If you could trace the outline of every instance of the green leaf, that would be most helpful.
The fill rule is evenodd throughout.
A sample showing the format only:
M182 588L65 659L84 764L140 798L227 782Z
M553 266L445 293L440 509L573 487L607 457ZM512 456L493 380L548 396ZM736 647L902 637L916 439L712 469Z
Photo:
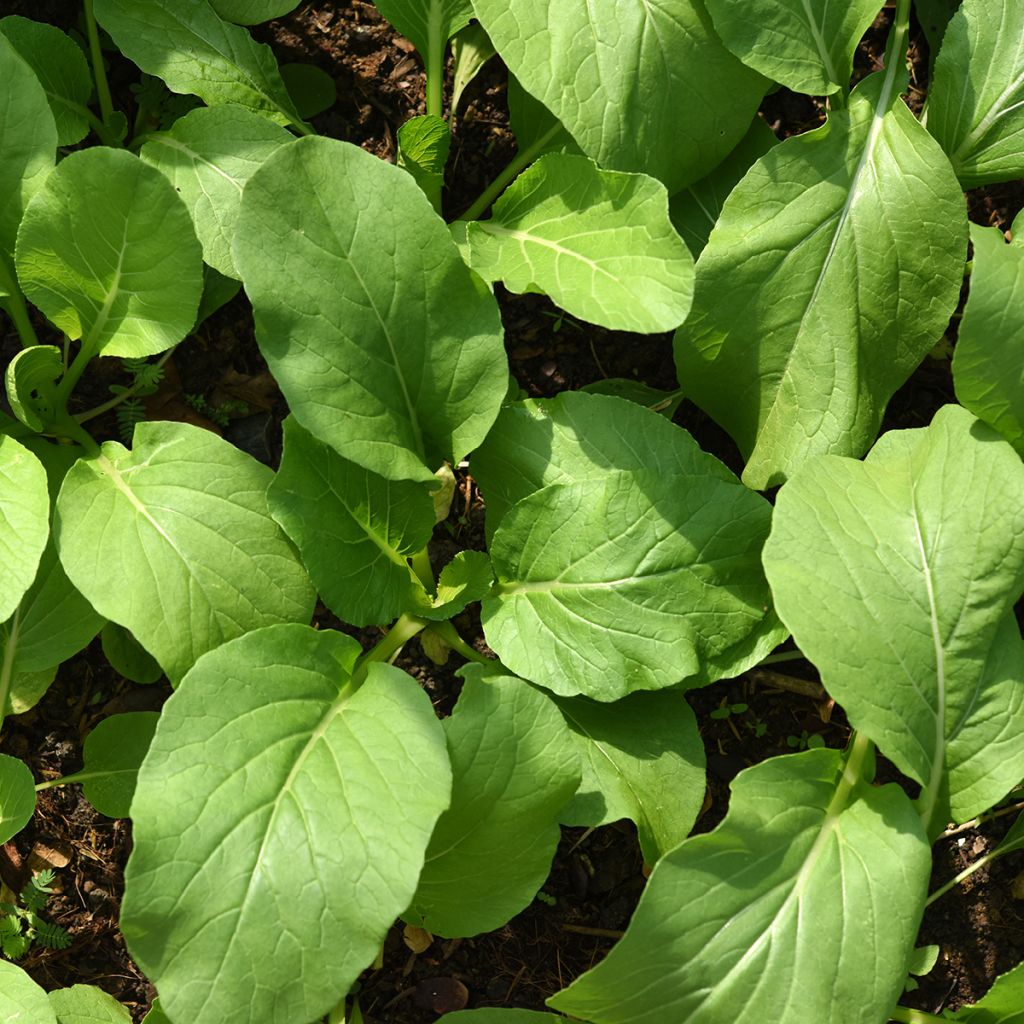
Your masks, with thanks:
M279 472L271 484L267 496L271 513L296 545L325 604L343 620L356 626L387 623L427 597L406 559L426 546L434 527L432 496L422 484L384 479L347 460L305 430L290 416L284 422L284 452Z
M451 99L451 108L453 121L457 112L461 98L465 90L484 66L496 53L494 47L482 26L477 23L471 23L459 30L452 39L452 52L454 69Z
M828 456L812 462L780 491L763 559L779 613L801 649L818 668L827 691L842 705L854 727L872 738L887 757L922 786L922 816L933 825L943 821L947 787L953 819L961 823L993 805L1024 775L1024 711L1018 694L1024 682L1024 647L1012 608L1024 588L1024 466L1009 444L958 406L941 409L929 428L885 434L864 463Z
M558 814L580 783L579 758L566 726L550 699L521 680L476 664L461 669L465 682L454 712L444 723L453 776L451 805L437 821L415 897L404 919L445 937L474 935L499 928L530 903L548 875L560 836Z
M139 768L150 746L160 715L156 712L130 712L106 717L87 736L83 749L84 768L68 780L82 783L85 796L97 811L112 818L128 818Z
M0 32L34 72L44 90L57 129L57 146L69 146L79 142L89 133L88 104L93 88L91 72L82 49L66 34L54 26L13 15L0 20Z
M874 0L852 0L838 4L811 4L803 0L705 0L715 28L728 49L746 64L791 90L814 95L826 95L848 88L857 45L878 14L878 3Z
M133 682L144 685L156 682L163 674L159 664L138 642L128 630L116 623L107 622L101 632L101 642L104 655L116 672Z
M60 330L98 354L139 357L161 352L180 341L193 324L202 288L201 252L187 210L166 177L126 151L97 147L69 154L51 174L26 211L18 237L16 258L19 280L27 298L34 302Z
M233 102L268 116L279 123L301 126L302 121L289 96L270 47L255 42L247 30L223 20L207 0L176 0L172 3L153 3L149 0L94 0L95 16L121 52L146 73L161 78L172 92L197 95L209 106ZM252 4L239 0L247 8ZM227 5L232 0L218 0Z
M413 479L434 483L434 471L445 460L455 464L483 439L494 420L507 389L507 362L496 300L464 265L442 222L409 175L354 146L331 139L310 138L282 148L259 169L246 187L233 253L256 314L257 340L297 422L346 458L389 479Z
M428 197L443 186L444 169L448 159L451 140L450 127L444 119L433 115L424 115L413 118L401 125L398 132L398 150L397 164L409 173Z
M670 5L638 4L629 0L609 0L599 5L568 3L553 5L546 0L474 0L474 10L512 74L560 120L586 154L606 169L646 173L663 181L671 193L698 179L719 163L742 137L764 93L766 80L740 63L722 45L700 0L678 0Z
M290 63L281 66L280 71L286 87L296 109L305 120L328 110L337 101L337 88L334 78L320 67L305 63Z
M752 502L749 490L711 474L668 476L653 470L606 472L603 478L548 486L521 500L506 514L494 536L490 553L499 585L482 604L482 620L488 643L511 671L563 695L584 694L603 701L615 700L635 690L664 688L700 671L707 658L722 656L758 628L770 603L758 558L767 527L768 509Z
M513 293L541 290L572 315L607 328L651 334L673 329L684 321L692 300L693 259L670 223L665 186L648 176L599 170L590 159L562 154L547 154L521 175L495 204L491 219L468 224L471 267L487 281L501 280Z
M50 1005L57 1018L57 1024L131 1024L132 1019L127 1009L111 996L96 986L79 984L68 988L59 989L48 993Z
M169 131L152 136L140 151L141 158L164 173L189 208L206 263L228 277L238 278L231 255L231 246L244 186L256 169L274 152L293 138L288 132L265 117L233 104L216 107L197 108L176 121Z
M906 976L905 965L923 909L930 866L929 846L912 803L896 785L875 788L859 778L861 765L852 763L844 775L844 757L834 750L817 750L770 759L740 773L734 782L727 817L714 832L687 840L657 863L625 935L602 963L547 1001L552 1007L597 1024L662 1024L668 1020L699 1024L788 1024L792 1021L830 1021L841 1006L843 1024L878 1024L897 1001ZM854 747L855 763L865 748Z
M0 435L0 623L10 618L34 580L49 534L49 503L46 474L41 462L26 448L8 436Z
M1024 849L1024 813L1021 813L1016 819L1011 827L993 852L993 856L1013 852L1020 849Z
M21 422L36 432L41 432L50 427L57 409L55 394L55 383L65 370L61 349L51 345L34 345L17 353L7 366L5 373L5 384L8 400L15 415Z
M193 1024L292 1024L317 1018L335 1006L377 952L392 921L410 904L434 823L448 803L451 780L443 732L425 692L411 678L393 667L371 662L365 683L354 687L350 674L361 650L351 637L285 624L250 633L204 656L166 704L132 804L134 849L127 867L122 927L132 955L157 986L168 1017Z
M299 0L210 0L211 5L220 16L226 20L238 24L249 25L262 23L289 13L299 5Z
M32 980L27 973L19 967L0 959L0 1019L19 1024L58 1024L45 991Z
M860 456L875 438L887 402L941 335L958 300L966 252L965 200L945 158L898 96L896 64L885 73L869 77L853 92L848 109L833 111L823 128L787 140L759 159L731 194L698 262L693 312L675 338L679 378L688 396L729 431L748 460L743 481L758 490L781 482L812 456L827 452Z
M448 620L461 612L471 603L482 600L490 591L494 581L493 571L488 555L480 551L466 550L458 552L443 568L438 580L436 597L430 609L416 611L422 617L432 620Z
M171 1024L169 1018L163 1013L159 998L154 1000L149 1011L143 1019L142 1024Z
M1024 248L1018 244L1006 245L1000 230L971 224L971 237L974 252L969 295L960 325L952 366L956 395L961 404L1001 433L1024 457L1024 257Z
M56 547L51 538L46 545L33 583L10 618L0 626L0 714L22 714L36 704L52 681L56 668L67 659L86 647L102 626L103 619L69 581L58 559Z
M583 780L572 802L560 813L564 824L598 826L625 818L635 821L645 861L651 865L688 835L702 807L706 786L704 749L693 711L679 692L635 693L608 705L581 698L555 699L574 736L582 757Z
M913 0L914 11L928 42L930 54L930 68L934 68L934 62L940 50L941 43L949 20L959 7L962 0Z
M510 125L514 133L521 158L533 160L548 152L565 152L579 156L580 150L575 141L558 119L546 106L527 92L511 72L508 77L507 97Z
M555 1024L566 1021L565 1017L529 1010L505 1008L478 1008L480 1009L464 1010L446 1014L437 1020L437 1024Z
M42 86L32 70L6 38L0 35L0 80L5 84L0 99L0 195L5 199L0 205L0 257L13 253L17 231L26 205L43 184L56 162L57 130Z
M943 147L964 189L1024 177L1021 142L1024 137L1024 6L1011 0L965 0L949 22L935 66L927 104L927 128Z
M625 378L606 378L582 386L578 390L585 393L606 395L621 398L657 412L671 421L683 399L680 391L670 392L650 387L641 381Z
M984 997L977 1003L962 1007L957 1011L949 1015L951 1020L967 1024L1024 1024L1024 962L1011 970L999 976Z
M670 198L670 216L675 227L696 259L707 245L710 233L717 223L726 199L757 159L773 148L778 141L768 124L758 115L734 150L708 175Z
M423 59L428 76L443 75L445 48L448 40L468 24L474 15L473 3L469 0L375 0L375 4L387 21L412 42Z
M0 754L0 843L5 843L23 829L34 813L36 800L34 779L28 767L20 760L5 754ZM2 1000L5 989L0 985L0 1010L3 1006Z
M65 572L101 615L128 628L176 683L201 654L249 630L281 621L309 620L315 598L294 552L267 509L265 491L273 476L266 467L211 433L183 423L156 422L137 425L133 451L108 441L97 459L79 462L68 474L58 499L55 534Z
M240 290L241 285L239 280L226 276L208 265L204 265L203 272L203 291L196 317L191 333L195 331L207 318L234 298Z

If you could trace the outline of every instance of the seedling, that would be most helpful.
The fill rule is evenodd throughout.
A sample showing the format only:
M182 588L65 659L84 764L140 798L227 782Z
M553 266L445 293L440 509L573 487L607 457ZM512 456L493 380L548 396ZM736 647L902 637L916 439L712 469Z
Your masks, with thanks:
M71 936L65 929L44 919L41 915L53 893L54 872L47 869L35 874L19 894L17 904L0 902L0 950L7 959L19 960L35 945L50 949L65 949L71 944Z

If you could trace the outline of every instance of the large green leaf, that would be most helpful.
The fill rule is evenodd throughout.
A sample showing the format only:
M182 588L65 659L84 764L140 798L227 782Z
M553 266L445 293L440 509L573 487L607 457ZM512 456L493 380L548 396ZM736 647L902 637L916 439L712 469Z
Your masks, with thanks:
M278 150L253 176L245 189L233 254L255 311L258 342L299 423L348 459L387 478L430 481L443 460L456 463L485 437L507 391L507 366L497 305L489 291L464 265L444 225L410 176L352 145L331 139L308 138Z
M952 366L957 399L969 410L999 431L1024 455L1024 244L1020 244L1024 231L1024 218L1015 221L1014 245L1007 246L999 229L970 225L974 253L969 295L960 325Z
M238 277L231 255L231 246L244 185L255 170L272 153L293 138L285 129L260 115L233 104L209 108L199 108L178 119L168 132L156 134L141 149L140 156L166 175L189 208L206 262L226 276Z
M942 822L947 789L953 818L961 822L990 807L1024 776L1024 645L1012 609L1024 586L1024 465L1008 443L960 407L946 406L927 429L887 433L863 463L830 455L812 462L780 491L763 559L780 615L856 729L863 730L903 772L923 785L922 814L932 825Z
M949 21L960 5L961 0L913 0L914 12L927 39L930 53L930 68L934 68L934 62L939 52L944 34Z
M662 488L675 488L669 503L674 515L684 515L687 501L696 517L687 528L691 535L706 529L710 535L719 531L716 509L734 508L737 517L727 529L735 545L711 573L728 591L734 583L752 599L739 618L731 618L717 639L736 638L724 651L705 649L692 672L695 685L740 672L761 659L787 635L770 610L770 597L760 569L759 551L769 525L770 510L764 501L741 486L728 468L699 448L690 435L656 413L616 397L566 392L554 400L517 403L504 409L484 444L472 457L473 472L486 499L488 535L492 537L512 506L551 484L593 484L597 489L619 471L663 478ZM650 617L636 631L609 631L591 622L602 648L648 652L644 656L660 664L659 642L674 644L676 657L655 670L664 686L680 680L677 672L687 645L681 619L664 635ZM607 525L596 519L588 521L586 508L560 510L578 517L570 529L584 528L594 545L610 545ZM541 631L560 650L564 664L574 663L589 675L601 676L599 665L582 668L590 653L583 647L576 654L544 626ZM611 580L589 594L613 607L621 598ZM510 642L526 654L536 638L532 633L517 640L513 624L503 627ZM614 674L592 696L614 700L613 689L625 681ZM641 547L654 539L642 522L626 524ZM683 536L666 536L663 541L681 554L688 542ZM546 605L553 596L520 594L523 612L535 599ZM655 605L662 605L656 580L642 587ZM691 609L680 591L668 597L685 616ZM531 662L550 660L543 643L531 656ZM521 565L514 535L506 534L513 560ZM521 529L530 530L528 510L519 514ZM626 558L643 558L639 550L619 552ZM595 567L603 561L600 550L590 561ZM580 689L554 689L559 693L574 694ZM492 613L503 602L488 602ZM572 647L583 642L583 636L574 636ZM553 550L563 543L561 537L551 545ZM520 674L529 674L521 662ZM539 528L534 541L542 540Z
M564 721L549 698L516 677L473 665L463 668L464 686L453 714L444 723L453 776L451 807L437 821L415 897L404 918L446 937L474 935L500 927L531 902L548 875L559 839L558 814L580 783L579 757Z
M240 104L282 123L299 126L303 123L287 92L271 48L255 42L247 30L223 20L207 0L177 0L155 3L150 0L94 0L95 16L114 41L120 51L146 73L161 78L172 92L197 95L209 106L227 103Z
M34 779L28 767L20 760L5 754L0 754L0 843L5 843L24 828L34 813L36 799Z
M0 1019L18 1024L58 1024L57 1020L48 1000L46 992L19 967L0 958Z
M290 544L268 512L265 493L273 474L249 456L207 431L182 423L156 422L137 425L133 451L108 441L96 459L80 461L68 474L58 498L55 531L62 564L70 579L102 615L127 627L158 661L173 682L177 682L201 654L249 630L279 622L309 620L314 594Z
M58 1024L131 1024L132 1019L129 1011L110 995L95 986L80 984L50 992L48 998Z
M149 748L159 717L157 712L129 712L110 716L102 720L89 734L83 746L83 770L65 779L81 783L86 797L97 811L110 817L129 817L131 801L135 790L138 770Z
M558 698L556 702L575 737L582 757L583 779L575 796L559 817L564 824L597 826L627 817L636 823L644 859L651 865L688 835L702 807L706 786L704 749L694 714L681 694L674 692L635 693L608 705L583 698Z
M60 563L52 537L43 552L35 579L10 618L0 625L0 714L20 714L30 709L41 697L52 680L54 671L61 663L87 646L103 625L103 619L69 581Z
M567 1019L557 1015L522 1009L502 1008L481 1008L470 1010L464 1010L446 1014L438 1020L437 1024L557 1024L557 1022L563 1022Z
M49 502L46 473L40 461L26 448L8 436L0 435L0 623L10 618L36 577L39 564L49 536Z
M999 976L984 997L977 1003L962 1007L950 1015L950 1019L965 1024L1024 1024L1024 962L1011 970Z
M44 90L56 125L58 146L69 146L81 141L89 132L88 104L93 88L91 73L82 49L65 33L54 26L13 15L0 20L0 32L33 70Z
M194 323L202 288L202 257L189 214L171 183L162 174L127 151L98 147L69 154L57 167L26 209L17 243L16 264L23 292L64 332L98 354L140 357L161 352L181 340Z
M837 750L818 750L768 760L741 773L733 783L728 815L714 832L687 840L657 863L625 935L602 963L547 1001L557 1009L597 1024L662 1024L669 1020L692 1024L784 1024L813 1021L835 1024L878 1024L895 1003L906 977L905 966L923 909L930 866L929 845L909 798L895 784L876 789L860 777L868 756L863 742L856 745L848 767Z
M291 1024L320 1017L335 1005L376 954L390 924L412 899L433 826L449 800L451 778L442 730L427 695L410 677L390 666L372 663L364 683L356 688L350 678L360 647L351 637L296 625L283 625L250 633L203 657L165 706L132 803L134 850L127 866L122 928L133 956L157 986L167 1017L192 1024Z
M649 0L606 0L598 5L582 0L472 0L477 15L509 69L529 93L545 104L560 120L586 154L608 169L644 172L662 180L672 193L700 177L721 161L744 134L764 92L766 81L730 54L721 43L700 0Z
M849 0L839 3L810 3L805 0L705 0L716 30L729 50L751 67L791 90L817 96L848 89L856 46L879 12L878 0Z
M853 92L848 109L833 111L823 128L787 140L759 159L731 194L698 262L693 312L675 339L680 382L688 395L731 433L749 462L742 478L751 487L764 488L781 482L811 456L824 452L861 455L875 438L887 402L943 332L958 300L966 253L966 206L944 155L898 97L896 62L886 73L869 77Z
M691 256L669 220L667 194L662 183L645 175L602 171L588 158L563 154L547 154L521 175L496 203L490 220L469 223L467 231L471 267L487 280L501 280L512 292L542 291L572 315L608 328L651 334L673 329L684 321L692 298L693 265Z
M35 74L7 39L0 33L0 79L4 84L0 96L0 197L0 258L5 260L14 251L16 235L26 204L42 185L56 162L57 131L44 90ZM4 293L3 284L0 280L0 296Z
M300 0L210 0L212 7L223 19L240 24L258 24L281 16L288 13L299 5Z
M1016 0L965 0L949 22L935 66L926 109L927 126L948 155L962 185L967 188L1024 177L1024 26L1024 6Z
M414 605L417 596L426 601L424 589L409 566L408 558L426 547L436 522L431 496L423 484L406 481L389 481L341 457L331 448L316 439L289 417L284 424L284 452L279 472L267 492L271 513L297 546L325 604L343 620L354 625L386 624Z
M375 4L387 20L414 44L424 61L428 76L443 75L445 48L448 40L469 23L474 14L472 0L375 0Z

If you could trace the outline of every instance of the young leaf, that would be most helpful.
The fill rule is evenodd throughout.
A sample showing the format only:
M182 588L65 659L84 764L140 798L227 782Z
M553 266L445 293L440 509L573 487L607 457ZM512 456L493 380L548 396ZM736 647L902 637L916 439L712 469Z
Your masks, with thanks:
M120 51L146 73L161 78L172 92L198 95L208 106L234 102L283 123L301 127L302 121L287 92L270 47L256 43L245 29L223 20L207 0L177 0L155 3L150 0L93 0L96 19L110 35Z
M965 0L949 22L935 66L927 107L927 128L944 148L964 189L1024 177L1021 141L1024 136L1024 6L1015 0Z
M154 1001L149 1011L143 1019L142 1024L172 1024L163 1012L159 997Z
M0 257L6 264L6 258L14 252L16 235L26 205L43 184L56 162L57 130L42 86L33 71L7 39L0 33L0 80L4 83L0 108L0 195L5 199L0 205ZM3 284L0 280L0 297L4 294Z
M125 150L98 147L72 153L54 170L27 208L18 237L16 261L23 292L64 332L98 354L134 357L156 354L179 342L194 322L202 287L202 256L188 212L174 188L162 174Z
M132 955L158 987L168 1017L193 1024L289 1024L316 1019L334 1006L376 954L392 920L410 905L434 823L449 801L451 778L443 732L426 694L409 676L392 667L373 662L362 686L349 685L360 646L346 635L285 624L250 633L206 655L192 670L165 707L132 804L134 849L127 867L122 927Z
M716 30L729 50L745 63L770 79L794 91L815 95L825 95L847 89L852 72L853 56L859 41L879 13L877 0L856 0L835 4L812 4L799 0L705 0Z
M999 976L984 997L977 1003L962 1007L957 1011L949 1015L951 1020L964 1024L1024 1024L1024 962L1011 970Z
M341 619L354 625L385 624L427 597L406 560L427 545L435 523L430 492L421 484L408 481L389 481L345 459L289 418L284 422L284 451L280 471L271 483L267 497L271 513L298 548L323 600Z
M556 703L573 733L582 756L583 780L575 796L559 817L564 824L597 826L627 817L636 823L645 862L653 864L688 835L702 806L706 786L704 749L694 714L680 692L636 693L608 705L583 698L556 698Z
M20 760L5 754L0 754L0 843L5 843L24 828L34 813L36 801L34 778L28 767ZM3 987L0 985L0 1008L2 1008Z
M127 629L113 622L107 622L103 627L101 633L102 650L111 666L116 672L135 683L145 685L155 682L163 673L158 662L143 648Z
M418 615L431 620L448 620L461 612L471 603L482 600L489 592L495 580L489 557L484 552L465 550L459 552L443 568L438 579L436 598L430 610L418 610Z
M56 410L54 394L55 383L65 370L61 349L56 346L37 344L29 347L16 354L7 366L5 373L5 387L11 408L18 420L35 432L40 433L49 428Z
M452 52L454 69L451 102L452 120L454 121L463 93L484 66L496 53L494 47L482 26L474 22L462 28L452 38Z
M286 14L299 5L299 0L210 0L211 5L220 16L226 20L237 24L250 25L262 23Z
M19 967L0 959L0 1020L29 1024L59 1024L47 997L47 993Z
M205 262L228 277L238 278L231 255L231 247L244 184L264 160L293 137L283 128L264 117L232 103L216 107L198 108L177 120L168 132L155 134L141 149L140 156L165 174L180 195L191 213Z
M1019 698L1024 679L1024 645L1012 609L1024 586L1024 466L1009 444L958 406L941 409L928 429L886 433L864 463L832 456L813 461L780 491L763 560L780 615L856 729L861 730L905 773L925 787L921 797L922 816L933 826L944 820L947 788L953 820L964 821L993 805L1024 775L1024 709Z
M693 312L676 337L676 361L685 393L730 432L748 460L743 481L758 490L781 482L813 455L826 452L859 456L875 438L887 401L941 335L958 300L966 252L965 200L944 156L898 96L897 61L885 73L866 78L853 93L848 109L833 111L823 128L787 140L759 159L732 193L698 263Z
M733 783L728 815L713 833L688 839L666 855L655 867L625 935L603 962L547 1001L552 1007L596 1024L663 1024L667 1019L695 1024L789 1024L793 1020L829 1021L841 1006L843 1024L879 1024L902 991L906 962L923 909L930 864L929 847L910 799L895 784L876 789L860 779L865 747L859 746L845 772L841 753L824 749L770 759L742 772Z
M334 78L321 68L313 64L303 63L290 63L280 66L282 78L295 107L302 117L307 119L316 116L333 106L337 99L337 87Z
M438 195L443 185L444 169L448 159L451 140L451 131L447 121L432 114L412 118L400 126L398 133L399 152L397 158L397 165L408 171L427 196Z
M69 146L78 143L89 133L88 106L93 87L91 72L81 48L65 33L54 26L13 15L0 19L0 32L30 67L43 87L57 129L57 146Z
M444 723L453 776L451 806L440 816L431 839L419 884L405 919L445 937L474 935L500 927L530 903L548 875L559 838L558 814L580 783L579 757L565 724L549 698L517 678L477 665L470 665L461 670L465 683L454 712Z
M97 811L112 818L128 818L139 768L148 750L160 716L155 712L130 712L106 717L87 736L83 749L84 769L68 779L82 783L85 796Z
M434 470L445 460L455 464L481 441L497 415L509 379L496 300L463 263L445 227L415 183L404 171L386 164L357 147L331 139L310 138L280 149L257 171L245 189L233 255L255 310L257 339L298 423L350 460L386 478L434 482Z
M952 367L957 398L966 408L1000 432L1024 456L1024 267L1024 245L1006 245L1000 230L971 224L971 237L974 252L969 295L960 326ZM1014 223L1024 229L1024 218Z
M471 0L375 0L376 6L391 25L412 42L423 59L428 76L443 75L445 48L448 40L468 24L475 13Z
M721 44L699 0L678 0L670 6L610 0L595 6L578 0L551 5L547 0L474 0L474 10L512 74L560 120L584 152L605 169L644 172L663 181L673 193L714 168L742 137L765 90L766 80L740 63Z
M734 150L708 175L670 198L670 216L675 227L696 259L707 245L710 233L717 223L726 199L754 163L779 142L766 122L758 115Z
M133 451L108 441L97 459L80 461L68 474L58 499L55 532L62 563L70 579L103 616L127 627L159 662L173 683L178 681L201 654L242 633L277 622L308 620L315 596L293 550L267 509L266 490L273 476L268 469L215 435L184 423L156 422L137 425Z
M40 461L26 448L8 436L0 435L0 563L0 623L10 618L36 577L39 563L49 537L49 502L46 473Z
M608 328L651 334L676 328L686 318L692 297L693 264L691 256L673 228L668 216L667 194L660 182L644 175L602 171L588 158L549 153L524 172L494 205L492 218L467 225L471 267L487 281L501 280L513 293L542 290L559 306L575 316Z
M49 993L49 1002L59 1024L131 1024L132 1019L127 1009L110 995L93 985L78 984L70 987L56 990Z

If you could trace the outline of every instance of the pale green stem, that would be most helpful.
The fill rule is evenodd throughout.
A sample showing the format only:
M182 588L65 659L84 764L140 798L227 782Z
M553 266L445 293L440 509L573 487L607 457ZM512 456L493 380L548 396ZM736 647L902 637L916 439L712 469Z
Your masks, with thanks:
M58 410L66 409L68 400L75 386L96 353L95 346L83 339L80 349L68 369L60 380L55 397L55 403Z
M431 596L436 594L436 583L427 548L425 547L411 556L410 560L412 568L417 577Z
M136 382L120 394L101 404L80 414L76 414L74 418L80 425L107 412L133 396L141 385L137 379ZM161 368L174 352L177 346L168 349L154 365Z
M463 221L477 220L482 216L516 176L539 156L562 127L557 123L531 146L517 153L508 164L497 176L472 205L458 220Z
M102 120L107 123L114 111L113 104L104 66L97 27L93 11L93 0L84 0L84 11L86 27L95 82Z
M17 649L21 609L19 604L10 621L10 628L5 645L3 661L0 665L0 730L2 727L13 677L14 658Z
M328 1013L326 1024L346 1024L346 997L343 997L337 1005Z
M949 1024L949 1019L920 1010L900 1006L896 1006L890 1013L890 1020L905 1024Z
M450 621L431 623L430 631L437 635L453 650L469 661L481 664L499 666L500 662L495 659L487 657L474 649L464 641L454 626Z
M925 907L929 906L949 891L957 886L978 870L999 856L997 850L982 856L976 861L963 870L927 897Z
M758 666L768 665L778 663L796 660L802 660L806 658L800 650L794 650L792 651L778 652L767 656L758 663Z
M893 62L905 60L906 43L909 27L911 0L896 0L896 5L893 23L890 33L885 58L885 66L887 71L894 71Z
M0 254L0 290L7 293L0 302L0 306L9 314L19 336L24 349L38 344L38 340L28 316L27 309L18 283L13 265L6 254Z
M443 117L443 89L445 65L445 54L446 40L442 38L431 38L428 50L424 60L426 71L426 114L438 117Z
M389 632L368 652L357 661L351 680L355 686L361 685L365 678L368 665L374 662L387 662L397 655L405 644L431 623L405 612L394 624Z

